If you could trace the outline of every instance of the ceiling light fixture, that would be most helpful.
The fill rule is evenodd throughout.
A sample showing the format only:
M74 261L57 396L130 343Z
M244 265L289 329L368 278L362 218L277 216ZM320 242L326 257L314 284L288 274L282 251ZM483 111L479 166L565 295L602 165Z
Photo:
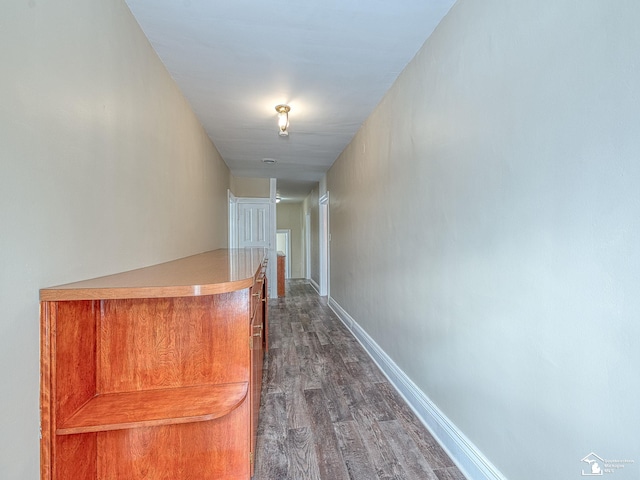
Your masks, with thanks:
M278 132L280 136L288 136L288 130L289 123L288 114L290 110L290 106L283 104L279 104L275 108L278 113L278 122L279 132Z

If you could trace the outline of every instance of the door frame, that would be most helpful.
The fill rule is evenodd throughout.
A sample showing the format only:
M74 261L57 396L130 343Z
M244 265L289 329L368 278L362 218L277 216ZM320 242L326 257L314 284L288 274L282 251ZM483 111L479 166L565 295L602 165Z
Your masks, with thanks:
M228 188L228 226L229 224L228 233L228 248L238 248L238 198Z
M310 211L307 211L305 217L305 276L306 280L311 280L311 215Z
M319 245L320 249L319 256L319 262L320 296L330 296L330 282L329 278L330 274L330 235L329 212L329 193L328 191L319 198Z

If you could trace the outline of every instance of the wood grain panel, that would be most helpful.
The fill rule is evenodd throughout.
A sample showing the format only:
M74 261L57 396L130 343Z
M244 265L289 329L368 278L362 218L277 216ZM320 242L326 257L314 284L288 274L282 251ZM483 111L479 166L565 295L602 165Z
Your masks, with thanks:
M52 431L55 420L55 414L52 410L52 358L51 351L52 347L51 336L51 324L55 309L53 305L48 302L42 302L40 308L40 413L41 417L40 432L40 464L41 480L50 480L52 477L52 443L55 435Z
M238 406L247 396L248 384L244 383L201 385L177 388L115 393L96 396L83 406L57 429L56 434L60 435L143 427L211 420L226 415Z
M65 436L59 436L55 437L54 449L53 480L90 480L97 479L97 441L96 434L92 434Z
M139 480L145 479L160 480L243 480L249 479L249 404L247 398L240 407L221 419L211 421L145 428L112 431L98 433L98 480L114 479Z
M55 399L56 417L58 421L66 419L81 406L94 396L96 387L96 327L97 307L94 301L82 301L80 302L60 302L55 305L51 324L53 344L52 350L53 366L55 372L52 384Z
M249 335L248 290L224 294L191 298L104 300L100 324L100 350L98 374L98 393L104 393L196 385L202 383L232 383L249 381L249 358L248 339ZM238 321L242 317L246 318L246 322Z
M251 429L254 436L257 431L262 381L263 354L262 345L262 323L257 323L252 326L253 336L253 347L251 351L252 360L251 361L251 396L253 408ZM261 318L256 318L255 321L259 322Z
M283 255L277 255L277 293L278 297L285 297L285 261L286 257Z
M251 438L251 452L255 452L257 435L258 421L260 409L264 352L263 347L264 338L263 307L262 296L264 293L264 286L262 281L259 284L257 307L254 311L254 315L251 321L251 331L252 333L250 357L251 355L251 386L250 399L252 407L250 424ZM251 466L251 474L253 477L254 471L254 463Z

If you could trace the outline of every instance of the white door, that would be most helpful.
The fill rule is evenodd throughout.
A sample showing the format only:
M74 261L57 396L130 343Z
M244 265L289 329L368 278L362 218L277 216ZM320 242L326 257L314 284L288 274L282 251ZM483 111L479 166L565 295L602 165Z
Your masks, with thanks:
M276 224L275 179L270 179L270 198L235 197L229 191L229 248L240 248L251 247L266 248L268 251L269 265L267 269L267 276L269 280L269 298L277 298L277 282L271 280L277 277L275 248L276 240Z
M237 203L238 223L238 248L251 247L259 247L270 248L270 206L268 202L244 203Z

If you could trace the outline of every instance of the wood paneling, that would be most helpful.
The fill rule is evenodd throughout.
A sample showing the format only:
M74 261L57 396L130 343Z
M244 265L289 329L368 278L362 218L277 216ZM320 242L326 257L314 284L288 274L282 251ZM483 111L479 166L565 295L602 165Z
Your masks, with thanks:
M146 269L44 290L41 294L41 476L42 480L171 479L248 479L252 470L250 453L255 452L255 437L258 421L267 312L266 303L265 253L262 248L237 251L216 251ZM223 272L205 270L220 267Z
M247 434L248 430L249 405L246 398L242 405L223 418L207 422L198 422L149 428L141 428L104 432L98 434L98 479L139 479L168 480L190 479L197 480L245 480L249 478L249 467Z
M54 382L52 382L56 418L66 418L74 412L94 395L96 390L96 317L97 311L95 302L89 301L79 302L62 302L51 305L50 310L53 316L49 329L50 339L53 355L51 361L54 371Z
M285 296L285 288L286 266L286 256L284 255L278 254L277 259L277 294L279 298Z
M100 348L98 376L98 392L103 393L194 385L205 383L249 382L246 367L250 358L246 340L249 335L249 320L248 288L240 291L218 295L187 298L171 298L106 300L102 302L100 328ZM244 324L237 321L240 317L248 320Z
M175 388L113 393L94 397L60 425L55 434L62 435L124 429L212 420L226 415L233 410L247 397L248 382L241 383L204 385Z

